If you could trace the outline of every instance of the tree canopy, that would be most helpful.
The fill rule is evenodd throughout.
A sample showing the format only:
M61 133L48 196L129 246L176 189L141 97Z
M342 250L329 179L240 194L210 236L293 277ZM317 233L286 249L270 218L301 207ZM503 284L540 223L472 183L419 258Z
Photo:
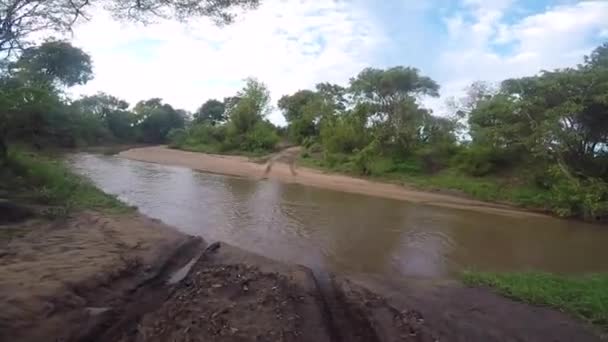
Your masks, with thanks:
M79 48L72 46L69 42L53 40L48 40L38 46L32 47L25 49L17 61L11 65L11 72L25 80L54 83L54 84L69 87L79 84L81 85L86 83L93 78L92 62L90 56Z
M226 108L225 103L215 99L211 99L207 101L195 112L194 117L195 122L200 123L207 122L213 125L226 121Z
M60 33L69 32L79 19L89 19L89 10L96 6L100 6L110 11L115 17L126 20L144 22L148 22L157 18L170 18L184 20L193 17L210 17L220 24L233 22L234 16L234 10L239 8L250 9L258 6L260 0L105 0L1 0L0 5L0 53L11 55L28 47L31 43L32 34L49 30Z

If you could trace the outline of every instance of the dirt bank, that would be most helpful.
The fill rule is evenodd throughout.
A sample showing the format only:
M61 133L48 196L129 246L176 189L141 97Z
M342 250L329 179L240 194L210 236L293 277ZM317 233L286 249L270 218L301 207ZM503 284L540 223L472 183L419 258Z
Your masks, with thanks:
M287 164L281 162L280 157L267 178L289 183L294 183L327 189L395 199L438 206L479 211L514 216L545 216L541 214L521 210L509 206L490 203L444 194L420 191L392 184L376 182L342 175L324 173L314 169L299 167L295 176L291 173ZM265 165L253 162L246 157L214 155L176 150L161 146L154 146L132 149L121 152L119 156L130 159L161 164L177 165L208 172L259 179L264 177Z
M84 333L84 327L77 329L90 313L103 312L102 308L119 301L126 292L131 291L156 274L173 251L185 247L190 238L159 222L137 214L115 215L105 215L91 212L77 213L71 218L51 221L34 219L20 224L0 226L0 231L9 232L0 242L0 340L23 341L35 341L52 340L49 336L72 341L76 335Z

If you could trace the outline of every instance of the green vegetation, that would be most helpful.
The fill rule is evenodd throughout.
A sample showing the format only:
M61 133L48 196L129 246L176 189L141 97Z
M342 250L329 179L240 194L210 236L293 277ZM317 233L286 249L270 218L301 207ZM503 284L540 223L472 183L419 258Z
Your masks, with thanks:
M409 184L428 189L453 189L483 200L508 202L536 209L549 211L564 217L577 217L592 220L608 219L608 54L608 43L596 49L577 67L542 72L535 76L506 80L497 85L477 81L469 87L465 98L449 100L450 115L436 116L420 104L421 98L438 96L439 85L413 67L396 67L385 69L367 68L351 79L347 87L320 83L315 90L304 90L282 97L278 103L289 124L287 130L289 139L307 148L301 158L304 164L324 169Z
M47 211L56 214L66 213L72 210L85 209L94 209L114 213L126 212L132 210L118 199L99 190L86 179L71 172L60 160L21 150L12 149L9 153L4 166L0 175L2 189L14 194L22 200L50 207Z
M546 305L574 315L591 323L603 327L604 329L608 328L608 274L599 274L575 277L560 276L544 273L481 273L469 271L463 274L463 281L470 286L489 286L494 288L500 293L511 298L518 299L528 303L539 305Z
M67 87L84 84L93 78L91 57L65 40L48 40L34 46L31 33L42 28L65 32L97 1L38 0L32 1L12 0L0 5L8 17L21 19L6 22L0 40L0 164L7 161L9 147L16 144L29 146L36 151L54 147L68 148L89 145L144 143L168 143L175 148L200 152L260 155L273 151L281 141L304 146L303 163L331 170L434 189L454 189L484 200L503 201L552 212L560 216L600 220L608 217L608 44L600 45L576 67L541 72L533 76L506 80L497 85L477 81L468 88L466 97L450 100L450 114L437 116L421 104L425 97L439 97L439 85L416 68L400 66L385 69L365 68L345 85L325 83L281 97L277 103L288 124L287 128L277 128L266 119L271 107L269 91L263 83L250 77L241 91L222 100L208 100L193 114L177 109L157 98L140 101L133 106L111 95L102 93L73 100L67 96ZM179 18L210 16L222 22L231 22L231 9L256 7L258 0L168 2L151 0L141 7L139 2L111 0L104 2L116 16L129 20L146 21L157 16Z
M246 81L246 86L233 97L227 98L222 102L215 100L210 100L203 104L195 114L193 123L184 130L173 130L169 136L171 147L190 151L212 153L244 154L257 156L265 154L274 149L280 139L276 127L265 118L270 110L270 97L268 89L263 83L251 78Z
M116 17L131 21L144 22L160 17L182 19L201 16L210 17L221 23L230 23L234 17L232 10L252 8L258 5L258 0L211 1L199 0L178 3L152 0L141 3L137 1L10 0L0 4L4 19L0 36L0 193L11 200L38 204L46 207L47 214L55 215L64 214L73 209L94 209L115 212L130 210L124 204L98 190L86 180L70 172L64 164L43 151L74 147L140 143L165 143L170 132L174 134L184 127L191 115L185 111L176 109L157 98L141 101L131 108L127 102L110 95L101 93L73 100L65 93L68 87L85 84L93 78L92 59L82 50L63 40L49 39L38 44L39 35L32 33L40 31L70 32L80 17L88 17L88 10L101 3ZM265 130L266 126L259 124L250 132L254 136Z

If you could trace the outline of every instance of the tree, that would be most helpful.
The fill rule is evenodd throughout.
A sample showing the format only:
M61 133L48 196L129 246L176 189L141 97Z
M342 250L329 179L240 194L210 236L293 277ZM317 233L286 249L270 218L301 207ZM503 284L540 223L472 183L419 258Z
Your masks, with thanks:
M91 96L86 96L78 100L73 102L72 106L80 113L88 113L100 119L113 136L122 140L133 140L135 137L135 130L136 118L134 113L128 111L129 104L125 101L108 94L103 93L99 93Z
M57 87L62 86L68 87L77 84L83 84L91 79L91 70L90 57L81 50L65 42L48 41L37 47L29 48L23 55L11 68L11 73L4 75L0 82L0 142L0 160L4 160L6 156L9 133L15 136L38 136L49 129L51 115L65 115L57 108L62 106L59 96ZM54 128L61 128L57 124Z
M28 81L48 83L54 86L63 86L70 87L79 84L84 84L93 78L92 64L90 56L79 48L72 46L69 42L63 41L47 40L39 46L27 48L16 62L11 65L11 72L18 77Z
M316 92L309 90L301 90L291 95L286 95L280 98L278 102L278 106L283 112L285 118L288 123L291 123L298 120L302 118L304 114L304 108L312 102L316 100L319 96Z
M406 152L412 148L419 138L419 133L423 127L426 115L430 115L428 111L418 106L417 99L423 96L439 96L438 91L439 87L437 83L428 77L420 75L419 71L414 68L397 66L386 70L370 68L365 69L350 81L350 88L356 100L370 105L370 111L367 118L375 128L375 135L381 145L388 146L392 145L402 152Z
M97 93L97 94L89 96L85 96L78 100L72 104L77 107L81 110L90 112L102 118L106 117L108 113L113 112L111 111L127 110L129 106L128 102L125 101L111 95L101 92Z
M258 122L264 119L270 110L270 94L268 88L261 82L253 78L247 78L245 87L237 93L238 102L232 105L228 114L230 123L235 129L237 134L242 134L250 130Z
M173 18L183 20L192 17L210 17L220 23L230 23L234 18L233 10L239 8L256 8L260 0L105 0L1 0L0 5L0 54L11 56L28 47L32 36L43 31L52 31L63 33L70 31L75 23L81 18L88 19L87 11L95 6L102 5L118 18L132 21L147 22L156 18Z
M163 104L161 98L154 98L147 100L138 102L134 107L134 111L138 119L139 126L142 135L141 139L145 142L150 143L162 143L166 142L167 134L173 129L184 127L184 118L173 107L168 104Z
M351 91L362 99L378 105L378 114L388 114L391 110L393 105L405 99L412 97L417 97L425 95L435 97L439 96L438 92L439 88L438 84L428 77L420 75L418 69L414 68L398 66L386 70L370 68L366 68L355 77L350 80L350 85Z
M209 123L213 125L226 121L226 107L224 103L215 99L210 99L203 104L194 114L194 119L195 123Z

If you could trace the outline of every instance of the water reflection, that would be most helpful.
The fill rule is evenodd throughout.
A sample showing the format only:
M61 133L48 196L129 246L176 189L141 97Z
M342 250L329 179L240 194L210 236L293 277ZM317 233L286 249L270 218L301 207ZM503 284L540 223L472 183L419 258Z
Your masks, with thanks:
M537 269L558 272L576 273L608 270L608 229L588 224L544 218L519 218L419 205L392 200L269 181L257 181L195 172L189 169L138 162L109 156L78 154L70 158L73 167L90 178L103 189L138 207L146 215L157 218L189 234L200 235L209 240L222 240L276 259L303 264L318 270L329 270L343 273L381 275L397 274L426 277L445 277L465 266L486 270L514 270Z

